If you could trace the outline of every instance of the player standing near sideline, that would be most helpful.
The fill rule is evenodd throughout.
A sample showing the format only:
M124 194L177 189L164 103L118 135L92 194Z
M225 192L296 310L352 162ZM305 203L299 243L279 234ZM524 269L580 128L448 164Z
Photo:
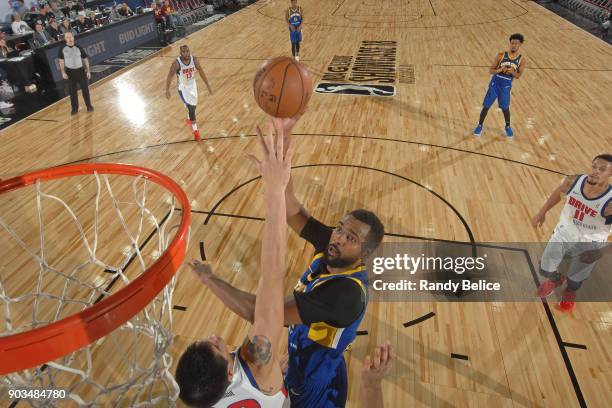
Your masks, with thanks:
M510 99L513 80L521 77L525 69L525 57L519 51L524 41L523 35L517 33L511 35L509 39L510 43L509 50L498 54L490 68L489 71L492 76L487 93L483 101L483 105L478 124L474 130L474 135L478 137L482 136L483 124L489 109L497 99L499 108L502 110L505 121L505 134L510 140L514 136L510 121Z
M295 60L299 61L300 46L302 39L302 26L304 15L302 7L297 5L297 0L291 0L291 6L287 9L286 14L286 19L290 33L290 39L292 47L292 54Z
M540 274L549 279L539 286L537 295L543 298L553 293L554 289L567 281L567 286L562 295L561 310L569 312L574 309L576 292L591 273L597 260L603 256L612 253L612 245L607 243L612 230L612 186L608 183L612 173L612 154L603 154L595 157L592 162L592 171L588 174L566 177L561 185L554 190L542 208L532 219L532 226L538 227L544 224L546 213L560 201L562 192L567 194L561 217L543 254L540 264ZM556 270L566 255L572 258L566 277L559 274Z
M213 93L203 70L196 57L191 55L188 45L182 45L180 48L180 56L175 60L171 66L167 77L166 86L166 98L170 99L171 96L169 88L173 77L177 76L178 92L181 99L186 106L188 111L188 119L184 122L191 127L196 141L201 141L201 136L196 123L196 110L198 98L197 85L195 77L195 71L197 70L208 88L209 94Z

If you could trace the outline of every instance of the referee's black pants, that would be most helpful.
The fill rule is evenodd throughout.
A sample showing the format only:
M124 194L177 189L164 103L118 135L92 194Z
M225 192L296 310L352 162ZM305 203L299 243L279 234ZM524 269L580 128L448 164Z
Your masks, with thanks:
M87 79L84 67L76 69L70 69L66 68L65 70L68 77L69 84L69 88L71 103L72 111L74 112L78 111L79 104L78 100L77 85L80 85L83 94L83 98L88 109L92 107L90 99L90 95L88 85L88 79Z

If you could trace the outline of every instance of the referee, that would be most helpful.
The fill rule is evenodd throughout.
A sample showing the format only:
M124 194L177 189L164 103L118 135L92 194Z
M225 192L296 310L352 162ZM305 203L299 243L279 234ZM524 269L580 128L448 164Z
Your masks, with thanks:
M61 72L63 78L69 81L69 87L72 111L71 109L71 115L77 114L79 105L77 90L77 85L80 85L88 113L94 110L90 100L88 81L91 77L88 56L83 48L75 44L74 36L70 31L64 34L66 45L60 48L58 57Z

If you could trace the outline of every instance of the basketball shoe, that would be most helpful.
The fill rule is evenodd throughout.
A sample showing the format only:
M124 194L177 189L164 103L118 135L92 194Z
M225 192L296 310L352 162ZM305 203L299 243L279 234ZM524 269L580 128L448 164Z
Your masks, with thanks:
M553 293L554 289L562 285L567 279L562 275L558 281L547 280L541 284L538 288L537 295L541 298L547 297Z

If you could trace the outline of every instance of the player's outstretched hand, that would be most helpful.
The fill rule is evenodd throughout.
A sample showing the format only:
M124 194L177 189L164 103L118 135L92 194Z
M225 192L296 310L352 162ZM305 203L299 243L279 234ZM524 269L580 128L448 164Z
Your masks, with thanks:
M289 118L271 118L275 128L277 129L281 128L285 139L285 149L287 149L289 140L292 134L293 129L295 125L308 110L307 106L294 116Z
M268 134L264 135L260 127L257 125L257 133L263 155L263 159L261 161L252 155L246 156L254 162L264 181L266 188L276 188L284 190L288 183L290 178L291 160L293 153L294 145L291 139L285 141L283 129L282 127L275 128L274 123L272 122L268 124ZM289 146L285 149L285 143Z
M542 226L545 221L545 214L539 213L532 217L531 223L533 227L537 228Z
M190 267L193 272L196 276L202 283L207 284L208 280L214 276L210 264L194 259L186 264L190 266Z
M368 355L365 358L361 373L362 379L362 386L366 387L377 384L387 375L388 375L392 367L392 347L389 342L385 342L375 348L373 356Z

